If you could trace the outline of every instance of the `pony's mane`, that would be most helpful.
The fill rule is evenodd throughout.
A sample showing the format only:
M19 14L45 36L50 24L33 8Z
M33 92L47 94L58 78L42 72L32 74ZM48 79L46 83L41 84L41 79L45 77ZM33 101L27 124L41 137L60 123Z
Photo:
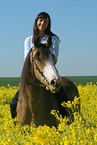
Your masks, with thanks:
M31 64L30 63L30 54L32 50L31 48L27 56L23 66L21 77L21 81L24 82L22 84L24 87L28 80L29 83L30 78L29 80L30 68Z

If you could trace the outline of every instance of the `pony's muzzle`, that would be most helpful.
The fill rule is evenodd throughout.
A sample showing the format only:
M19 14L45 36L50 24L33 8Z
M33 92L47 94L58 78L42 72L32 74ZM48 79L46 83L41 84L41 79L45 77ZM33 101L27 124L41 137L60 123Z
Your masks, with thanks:
M61 79L59 78L57 79L52 79L50 82L51 90L52 92L56 92L60 89L61 85Z
M56 86L56 80L54 78L52 81L51 79L50 85L55 86Z

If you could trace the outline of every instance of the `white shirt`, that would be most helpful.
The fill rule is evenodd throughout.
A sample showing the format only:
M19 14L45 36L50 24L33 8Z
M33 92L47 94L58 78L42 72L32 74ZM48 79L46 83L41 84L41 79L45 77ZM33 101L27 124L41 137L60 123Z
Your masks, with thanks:
M58 60L59 48L59 38L58 40L57 36L51 36L52 40L52 45L50 49L50 52L55 55L56 60ZM24 59L26 57L29 51L33 46L34 44L32 42L32 37L34 36L30 36L26 38L24 42ZM47 40L49 36L48 35L44 35L46 36L42 38L41 43L44 43L42 44L46 43Z

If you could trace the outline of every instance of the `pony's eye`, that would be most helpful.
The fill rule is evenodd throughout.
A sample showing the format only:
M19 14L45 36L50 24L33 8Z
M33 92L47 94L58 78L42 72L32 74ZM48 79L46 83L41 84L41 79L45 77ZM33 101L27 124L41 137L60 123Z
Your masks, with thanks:
M37 55L39 61L40 59L40 52L37 52Z

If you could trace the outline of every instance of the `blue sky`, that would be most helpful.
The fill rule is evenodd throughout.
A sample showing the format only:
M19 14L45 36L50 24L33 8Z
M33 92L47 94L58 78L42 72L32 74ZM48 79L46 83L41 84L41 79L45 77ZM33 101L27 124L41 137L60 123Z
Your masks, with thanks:
M59 71L60 75L67 76L82 76L97 75L97 0L59 0L61 1L53 0L40 0L0 0L0 77L20 77L24 61L24 42L25 38L33 34L33 27L34 21L38 13L39 13L43 11L48 12L51 18L52 24L51 30L58 35L61 41L60 45L59 56L58 61L56 66Z

